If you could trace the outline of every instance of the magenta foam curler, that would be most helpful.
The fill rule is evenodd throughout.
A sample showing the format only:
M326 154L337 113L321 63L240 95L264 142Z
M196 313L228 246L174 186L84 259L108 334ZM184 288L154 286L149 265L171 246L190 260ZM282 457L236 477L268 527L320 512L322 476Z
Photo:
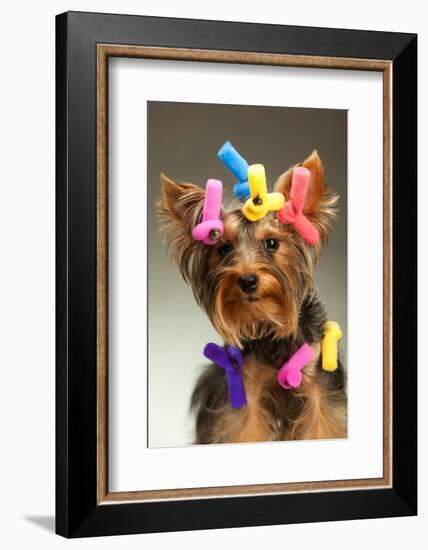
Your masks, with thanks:
M277 378L278 383L285 389L290 390L299 387L302 381L302 370L307 364L311 362L314 357L314 350L305 342L278 371Z
M195 240L200 241L208 245L213 245L217 243L223 233L223 224L220 218L222 197L222 182L214 179L209 179L206 185L204 203L201 222L193 228L192 235Z
M310 181L311 173L306 167L297 167L293 169L292 178L292 182L289 200L285 204L282 210L278 211L278 218L281 223L292 225L298 234L300 234L306 242L312 245L316 244L320 238L318 230L303 213L304 204Z

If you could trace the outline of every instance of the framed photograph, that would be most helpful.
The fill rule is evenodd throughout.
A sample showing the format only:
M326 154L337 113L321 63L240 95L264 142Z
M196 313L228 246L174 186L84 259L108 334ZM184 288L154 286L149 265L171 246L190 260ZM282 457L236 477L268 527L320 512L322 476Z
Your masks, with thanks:
M416 244L417 178L417 36L410 34L70 12L56 16L57 340L56 403L56 531L64 537L76 537L413 515L417 513Z

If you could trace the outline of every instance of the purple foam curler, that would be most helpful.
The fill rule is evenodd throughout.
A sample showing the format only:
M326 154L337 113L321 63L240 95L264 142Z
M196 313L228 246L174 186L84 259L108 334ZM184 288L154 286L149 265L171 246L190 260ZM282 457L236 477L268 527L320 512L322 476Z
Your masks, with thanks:
M226 375L230 402L232 408L240 408L246 405L247 403L242 373L243 360L241 351L236 346L229 346L225 348L214 343L209 343L204 347L203 355L225 371Z
M201 222L193 228L192 235L195 240L200 241L208 245L212 245L216 244L223 233L223 224L220 219L222 195L222 182L214 179L208 179L205 190L205 196Z

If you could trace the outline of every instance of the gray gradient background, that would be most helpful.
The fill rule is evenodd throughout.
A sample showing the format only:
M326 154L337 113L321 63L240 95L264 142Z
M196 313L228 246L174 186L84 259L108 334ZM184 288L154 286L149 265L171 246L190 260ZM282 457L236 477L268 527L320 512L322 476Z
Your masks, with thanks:
M346 358L347 312L347 111L340 110L154 102L148 102L148 346L148 366L149 380L148 411L149 447L181 446L191 444L194 436L194 420L189 412L190 397L195 383L205 364L202 349L208 341L222 343L206 316L195 303L191 290L183 281L176 267L168 260L165 248L160 241L154 205L160 194L160 171L175 180L195 183L203 187L208 177L223 180L225 200L231 196L235 178L217 158L217 150L228 139L250 164L261 163L265 166L270 190L278 176L291 165L304 160L316 148L325 166L326 182L340 194L339 213L329 244L315 270L315 283L322 299L327 306L328 317L339 322L345 334L341 342L342 356Z

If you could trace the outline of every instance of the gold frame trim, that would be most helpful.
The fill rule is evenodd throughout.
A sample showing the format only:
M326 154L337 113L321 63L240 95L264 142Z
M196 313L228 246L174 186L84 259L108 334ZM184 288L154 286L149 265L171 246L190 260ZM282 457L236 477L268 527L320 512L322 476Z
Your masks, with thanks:
M172 499L207 498L284 493L383 488L392 487L392 62L383 60L369 60L353 58L326 57L175 48L98 44L97 49L97 505L107 505L111 503L151 501ZM108 57L121 57L266 65L376 71L383 73L383 223L384 234L383 249L384 254L383 269L383 309L384 329L383 350L384 354L383 381L384 416L383 421L383 478L292 483L283 483L235 486L120 492L109 492L108 485L108 177Z

